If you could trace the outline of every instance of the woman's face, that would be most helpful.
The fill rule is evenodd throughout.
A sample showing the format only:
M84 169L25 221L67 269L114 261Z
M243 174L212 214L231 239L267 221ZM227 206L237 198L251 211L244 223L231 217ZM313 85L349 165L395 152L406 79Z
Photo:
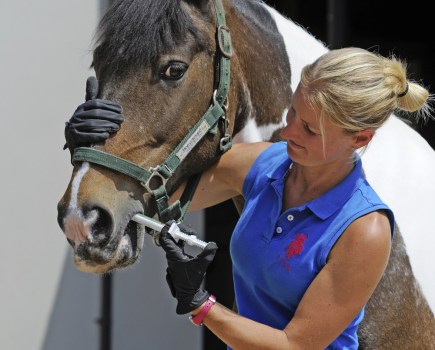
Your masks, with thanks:
M349 133L333 124L326 116L323 121L323 128L321 129L320 125L319 110L308 105L304 99L304 89L299 85L294 94L292 104L287 115L287 125L281 132L281 136L287 143L287 147L288 153L294 162L302 165L311 166L315 166L344 160L348 162L352 155L355 148L359 148L358 143L358 133Z

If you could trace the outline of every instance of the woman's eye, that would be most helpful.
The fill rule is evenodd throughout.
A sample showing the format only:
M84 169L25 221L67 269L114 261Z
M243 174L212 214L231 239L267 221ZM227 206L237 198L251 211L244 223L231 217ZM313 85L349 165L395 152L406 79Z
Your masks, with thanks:
M304 128L307 132L308 134L313 136L318 134L316 134L316 133L311 130L307 124L304 124Z
M178 80L182 78L187 70L188 66L186 64L179 62L172 62L164 68L161 74L161 77L166 80Z

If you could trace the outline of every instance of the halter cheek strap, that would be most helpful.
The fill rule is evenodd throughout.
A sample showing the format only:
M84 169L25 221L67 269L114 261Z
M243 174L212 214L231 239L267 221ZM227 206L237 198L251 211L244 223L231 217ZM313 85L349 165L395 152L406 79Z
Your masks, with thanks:
M232 55L232 48L230 32L226 25L224 8L221 0L215 0L217 47L216 53L220 56L217 65L218 76L217 87L213 94L212 103L204 114L162 164L155 167L143 168L129 161L91 147L81 147L75 149L72 159L73 164L78 161L90 162L119 172L139 181L146 190L155 197L157 212L161 221L166 222L170 220L175 220L179 222L183 220L200 178L200 174L193 176L189 181L181 199L169 206L169 198L166 187L166 183L173 175L178 167L207 133L217 134L218 122L222 120L224 128L224 134L220 141L219 148L221 154L232 148L232 139L228 132L228 120L226 116L227 106L227 98L230 81L230 59Z

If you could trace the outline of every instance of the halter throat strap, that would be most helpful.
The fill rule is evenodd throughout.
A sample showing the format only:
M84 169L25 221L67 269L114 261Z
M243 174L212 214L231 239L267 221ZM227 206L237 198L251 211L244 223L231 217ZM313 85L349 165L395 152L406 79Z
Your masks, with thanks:
M230 81L230 59L233 53L229 28L226 26L225 13L221 0L214 0L216 19L216 36L217 48L216 53L219 57L218 64L218 85L213 94L212 102L208 109L205 113L184 138L171 153L163 163L155 167L144 168L127 160L91 147L80 147L75 149L72 159L73 164L78 161L94 163L121 173L138 181L150 193L155 197L157 213L162 223L171 220L175 220L179 222L183 220L199 180L200 173L190 179L182 196L183 204L178 201L170 205L166 187L166 183L174 174L176 170L199 142L209 133L216 134L221 119L224 126L224 134L220 141L219 149L222 154L232 147L232 139L228 132L228 120L226 116L227 106L227 98Z

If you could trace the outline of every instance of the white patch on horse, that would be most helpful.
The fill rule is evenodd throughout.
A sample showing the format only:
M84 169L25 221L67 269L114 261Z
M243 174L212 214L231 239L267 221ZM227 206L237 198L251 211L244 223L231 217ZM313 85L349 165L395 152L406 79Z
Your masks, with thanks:
M277 124L271 124L262 126L258 126L258 125L255 119L255 115L252 114L253 109L251 100L249 90L245 84L243 84L244 95L246 99L246 105L244 106L245 112L248 116L245 125L233 138L233 143L251 142L255 142L264 141L270 140L273 134L277 129L281 128L285 125L286 117L288 109L284 110L282 115L281 122Z
M86 219L78 206L78 194L81 182L83 178L88 171L90 166L88 162L84 162L76 174L72 182L71 189L71 197L68 209L68 214L64 219L64 231L66 236L77 245L87 240L92 241L91 228L96 221L98 217L98 213L95 209L89 213Z
M275 131L283 126L283 123L275 124L271 124L262 126L258 126L254 118L248 118L247 122L242 130L234 136L233 141L234 143L249 142L257 142L261 141L270 140L272 135Z
M294 92L300 79L300 77L302 68L307 64L313 61L313 57L317 58L328 51L325 45L307 32L304 28L298 25L278 12L274 9L264 4L262 5L269 11L277 26L278 30L281 34L285 45L290 64L292 77L291 82L291 87ZM302 46L305 50L300 50Z
M282 114L282 125L284 126L286 125L286 121L288 112L289 109L287 108L285 109L284 110Z
M70 203L68 209L70 211L78 210L77 209L78 197L78 193L81 181L90 168L90 166L88 162L83 162L80 168L76 174L74 178L71 186L71 190Z

